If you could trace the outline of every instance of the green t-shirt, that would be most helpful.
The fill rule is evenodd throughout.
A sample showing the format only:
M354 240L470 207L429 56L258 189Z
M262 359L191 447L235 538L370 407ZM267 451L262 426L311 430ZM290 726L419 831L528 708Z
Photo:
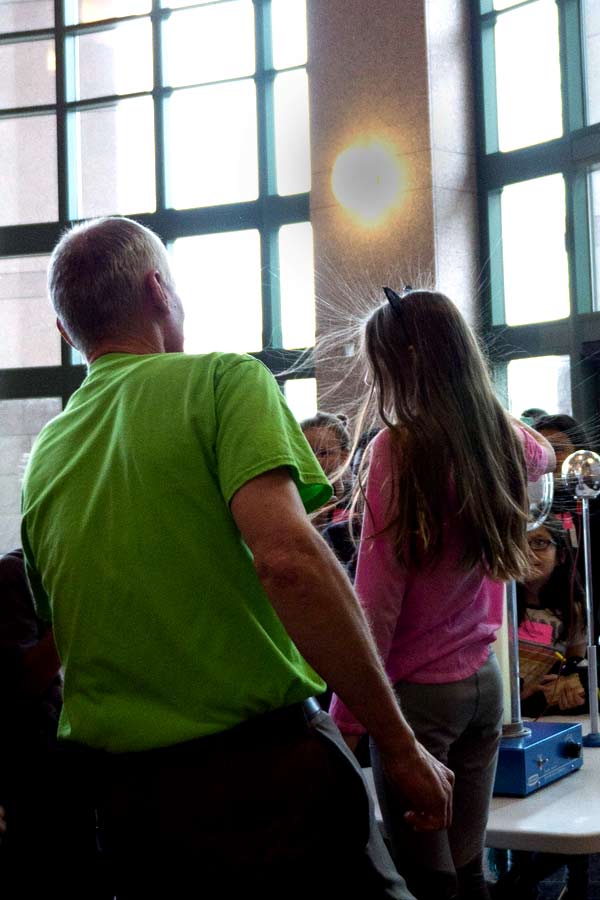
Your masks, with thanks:
M250 554L231 516L229 504L235 492L253 477L280 466L288 467L308 512L329 499L331 488L267 368L251 357L215 353L203 356L106 354L94 362L85 381L62 413L44 428L34 446L23 486L23 542L31 585L40 615L52 619L65 674L61 737L117 752L160 747L224 730L258 713L295 703L326 687L300 654L275 613L257 577Z

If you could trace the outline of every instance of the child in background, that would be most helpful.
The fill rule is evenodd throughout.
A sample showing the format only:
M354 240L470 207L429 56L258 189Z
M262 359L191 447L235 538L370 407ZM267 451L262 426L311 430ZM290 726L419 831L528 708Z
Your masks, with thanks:
M528 542L534 568L517 588L517 601L520 639L550 647L561 655L570 671L585 655L587 641L584 624L583 593L569 545L569 536L558 516L549 516L543 525L528 534ZM577 672L573 671L562 675L563 664L558 672L545 675L537 685L531 685L521 692L523 715L536 717L556 706L562 711L572 710L580 713L585 701L585 690Z

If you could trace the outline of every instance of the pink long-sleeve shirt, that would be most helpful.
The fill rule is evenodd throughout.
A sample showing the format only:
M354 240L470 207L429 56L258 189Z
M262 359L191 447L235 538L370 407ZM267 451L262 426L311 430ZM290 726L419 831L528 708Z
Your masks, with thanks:
M460 566L463 543L460 527L454 515L450 496L448 520L444 524L442 557L434 566L421 569L412 566L404 567L398 562L391 533L386 531L391 485L391 434L386 428L373 442L366 494L367 500L360 545L355 586L391 682L442 683L462 680L477 671L488 657L489 648L503 619L503 584L486 576L483 566L466 572ZM547 469L547 452L526 432L520 429L529 480L536 481ZM365 730L335 694L329 710L342 732L360 734Z

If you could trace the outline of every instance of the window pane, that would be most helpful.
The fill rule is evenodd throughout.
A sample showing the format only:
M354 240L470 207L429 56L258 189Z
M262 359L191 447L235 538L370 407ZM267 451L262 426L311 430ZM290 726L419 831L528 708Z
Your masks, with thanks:
M167 174L169 178L169 204L177 209L215 205L257 199L258 189L256 104L254 83L249 80L178 91L167 101Z
M20 0L0 0L0 33L39 29L54 26L54 5L53 0L29 0L25 3Z
M65 14L67 24L74 24L97 21L109 18L114 18L151 12L151 0L67 0Z
M273 63L276 69L280 69L305 64L307 60L307 39L306 0L272 0L271 7L272 27Z
M496 77L497 93L499 150L506 151L539 143L561 136L563 132L562 119L558 15L556 0L539 0L533 3L499 16L495 28Z
M56 221L58 216L57 164L56 159L56 121L54 116L41 115L0 120L0 226Z
M569 315L569 285L568 262L565 244L565 190L563 177L559 174L503 187L501 198L505 311L507 324L514 325L560 319Z
M173 269L178 291L183 301L185 312L185 348L187 353L203 353L215 351L243 352L260 350L262 346L262 320L260 238L257 229L236 232L220 233L184 238L175 241L172 246Z
M53 40L39 40L0 45L0 71L3 75L0 79L0 108L13 108L55 103L55 61Z
M279 232L281 315L283 339L283 347L290 349L312 347L315 342L315 306L314 283L313 242L311 225L307 222L283 226Z
M214 3L216 0L162 0L161 5L164 8L170 8L172 9L209 4ZM227 0L222 0L222 2L227 2Z
M590 173L589 184L592 239L592 257L594 289L594 308L596 311L600 309L600 169Z
M115 213L129 214L152 211L156 208L154 177L154 125L152 100L148 97L129 100L102 108L73 113L74 125L70 132L77 143L78 176L77 217L84 218Z
M600 121L600 3L596 0L584 0L583 8L586 68L587 104L587 121L589 125Z
M305 70L296 70L276 76L274 88L275 102L275 134L276 148L277 190L281 196L309 191L311 181L310 158L308 97L308 78Z
M0 368L7 368L61 365L60 339L55 323L55 314L47 297L46 272L49 257L42 256L0 259Z
M494 0L493 5L494 10L503 10L511 7L516 5L523 0Z
M288 405L297 421L312 417L317 413L317 388L316 379L312 378L305 379L290 379L285 382L284 392Z
M125 23L108 30L86 34L69 40L67 54L73 53L74 69L76 74L75 95L69 99L81 99L152 90L153 84L152 36L150 19L142 19Z
M21 546L20 533L20 495L21 481L27 458L36 436L44 425L61 411L61 398L43 398L41 399L13 400L0 400L0 554Z
M164 50L165 84L172 86L190 85L236 78L252 74L255 70L255 44L253 4L248 0L235 0L230 2L172 14L164 25Z
M509 410L516 416L520 416L522 412L530 408L542 408L550 414L563 413L572 415L570 365L568 356L545 356L509 361L507 374L509 402Z

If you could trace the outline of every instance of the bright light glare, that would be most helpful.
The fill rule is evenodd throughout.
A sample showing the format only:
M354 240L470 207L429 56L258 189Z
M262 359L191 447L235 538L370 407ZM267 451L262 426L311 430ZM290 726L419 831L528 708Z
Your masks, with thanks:
M317 411L317 390L316 379L312 378L308 379L290 379L285 382L285 394L288 405L297 421L312 417Z
M506 324L513 325L560 319L569 315L569 284L568 259L565 244L565 187L562 175L557 174L503 187L501 198L504 287Z
M311 347L315 342L315 309L312 225L308 222L283 226L279 232L281 317L284 348L293 349Z
M398 205L405 179L402 165L390 146L376 139L362 141L343 151L336 159L332 174L332 190L339 203L358 219L359 223L367 227L379 225L394 207Z
M305 64L307 60L307 37L306 0L272 0L271 5L272 34L273 46L273 64L276 69L281 69Z
M495 28L495 46L499 150L507 151L546 141L561 136L563 132L562 118L558 10L555 0L538 0L538 1L499 16Z
M185 309L185 348L187 353L205 353L214 351L243 352L256 351L262 349L262 324L260 238L257 229L237 232L219 233L182 238L174 242L171 249L175 281Z
M507 372L509 409L517 417L525 410L531 408L541 408L551 414L562 413L572 415L570 367L568 356L547 356L514 360L508 363Z

